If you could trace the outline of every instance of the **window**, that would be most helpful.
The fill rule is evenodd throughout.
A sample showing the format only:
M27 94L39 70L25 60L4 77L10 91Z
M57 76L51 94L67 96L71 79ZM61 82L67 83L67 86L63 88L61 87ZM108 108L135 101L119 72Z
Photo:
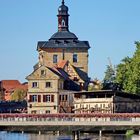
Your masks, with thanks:
M73 62L76 63L78 62L77 55L78 54L73 54Z
M50 110L46 110L46 114L50 114Z
M46 102L50 102L51 100L51 96L50 95L46 95Z
M65 101L69 100L68 99L68 96L66 94L65 96Z
M62 23L62 27L64 27L65 26L65 22L63 18Z
M61 102L61 95L59 95L59 99Z
M96 103L95 108L98 108L98 104L97 105Z
M38 87L38 83L37 82L33 82L32 84L32 88L37 88Z
M41 102L41 95L38 95L38 102Z
M68 99L68 95L60 95L59 98L60 101L67 101Z
M53 55L53 63L57 63L57 58L58 56L57 55Z
M54 95L43 95L43 102L54 102Z
M37 102L37 95L32 95L32 102Z
M46 82L46 88L50 88L51 86L51 82Z
M30 95L29 98L29 102L41 102L41 95Z
M59 89L63 89L63 83L61 81L59 84Z
M54 106L54 110L56 110L56 106Z
M46 75L46 71L45 70L41 70L41 76L45 76Z

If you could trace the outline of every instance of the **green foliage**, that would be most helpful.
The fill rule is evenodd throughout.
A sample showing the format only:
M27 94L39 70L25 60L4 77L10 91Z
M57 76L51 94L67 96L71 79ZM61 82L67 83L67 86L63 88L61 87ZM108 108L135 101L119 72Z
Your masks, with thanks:
M23 101L25 98L27 94L25 90L20 89L16 89L12 94L11 96L11 100L18 101Z
M88 87L88 91L93 91L94 90L94 86L93 85L89 85Z
M93 83L90 83L88 87L88 91L92 91L101 90L102 89L102 85L100 81L97 79L95 79L91 82Z
M117 67L116 78L116 82L120 83L123 87L126 92L128 92L140 94L140 42L135 42L136 46L136 50L132 58L127 57L122 60L122 64L121 62Z
M107 69L105 73L105 76L103 81L105 82L103 83L113 83L115 80L115 71L113 67L111 66L113 65L107 65Z
M135 131L134 133L134 130L127 130L125 135L129 137L130 136L134 135Z

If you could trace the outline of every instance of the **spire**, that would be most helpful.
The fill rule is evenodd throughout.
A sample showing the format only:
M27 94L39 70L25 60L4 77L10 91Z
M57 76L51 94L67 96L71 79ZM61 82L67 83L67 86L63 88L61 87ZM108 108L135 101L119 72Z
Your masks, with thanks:
M64 5L65 4L64 0L62 0L62 5Z
M57 14L58 18L58 31L68 31L69 29L68 30L69 27L69 23L68 25L69 19L68 8L65 4L64 6L65 2L66 1L62 0L62 4L63 5L59 6L58 11L58 16Z

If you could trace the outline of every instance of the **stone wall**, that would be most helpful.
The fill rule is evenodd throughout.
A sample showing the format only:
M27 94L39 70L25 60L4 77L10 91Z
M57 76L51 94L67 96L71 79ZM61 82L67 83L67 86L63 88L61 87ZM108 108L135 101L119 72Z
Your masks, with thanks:
M63 60L63 52L64 54L64 60L69 60L72 65L74 65L74 66L79 68L83 71L87 73L88 73L88 50L81 48L82 49L75 48L70 49L72 48L63 49L59 48L60 49L53 48L51 49L47 49L44 51L40 51L40 54L43 55L43 60L42 59L39 61L43 61L41 63L43 63L47 66L51 66L55 65L53 63L53 55L58 55L58 62L62 60ZM73 55L74 53L78 55L78 61L77 63L73 63Z
M58 80L56 79L52 80L52 79L48 80L30 80L28 84L28 88L29 88L28 92L38 93L41 92L58 92ZM51 82L51 87L47 88L45 86L46 81L47 82ZM32 84L33 82L37 82L38 83L38 87L35 88L35 86L33 89Z

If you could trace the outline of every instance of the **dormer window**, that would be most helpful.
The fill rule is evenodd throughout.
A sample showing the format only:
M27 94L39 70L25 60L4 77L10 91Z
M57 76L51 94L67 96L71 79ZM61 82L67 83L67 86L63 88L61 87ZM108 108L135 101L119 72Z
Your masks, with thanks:
M70 41L64 40L64 44L68 44L69 42Z
M57 44L61 43L61 42L57 40L56 39L55 44Z

